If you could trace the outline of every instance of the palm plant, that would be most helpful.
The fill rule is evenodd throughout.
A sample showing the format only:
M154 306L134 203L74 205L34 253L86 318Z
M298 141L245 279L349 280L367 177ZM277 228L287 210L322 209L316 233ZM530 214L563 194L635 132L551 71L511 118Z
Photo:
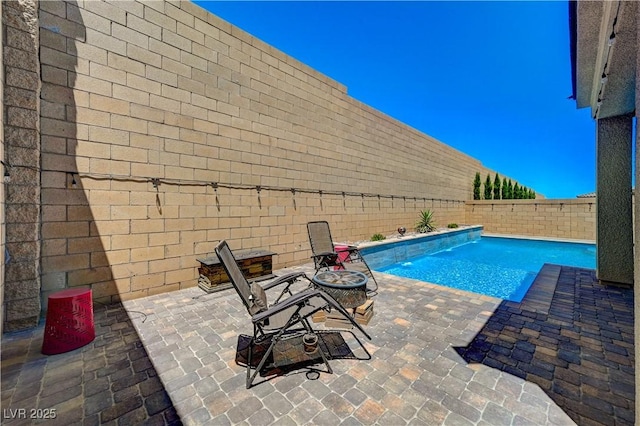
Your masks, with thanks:
M433 211L426 209L428 210L421 211L419 219L416 224L416 231L421 233L432 232L437 228L433 219Z

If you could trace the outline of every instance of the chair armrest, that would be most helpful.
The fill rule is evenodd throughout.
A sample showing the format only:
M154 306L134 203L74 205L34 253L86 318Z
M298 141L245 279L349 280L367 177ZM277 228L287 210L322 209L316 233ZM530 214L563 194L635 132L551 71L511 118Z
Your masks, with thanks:
M304 272L293 272L280 276L262 286L266 291L276 286L280 285L284 283L288 283L290 285L299 278L303 277L306 279L308 279Z
M271 306L266 310L258 313L252 316L252 321L255 323L260 322L281 311L289 308L293 306L305 303L305 301L312 297L317 296L320 290L311 288L295 294Z
M349 246L345 248L344 252L347 253L349 259L357 259L362 257L362 256L359 250L356 246Z
M303 278L311 282L304 272L292 272L279 277L273 280L262 286L264 290L268 290L275 287L286 283L287 284L282 290L279 295L276 299L274 303L275 304L279 303L280 299L287 293L291 296L293 294L290 289L293 284L301 278Z
M271 306L265 311L260 312L252 316L252 321L254 324L264 321L270 317L284 310L297 305L301 308L306 302L308 300L315 297L320 297L333 309L337 310L358 329L362 332L364 336L371 340L371 336L363 329L361 325L354 320L349 314L332 296L321 290L316 288L309 288L309 289L302 291L291 296L278 303ZM316 310L322 309L321 307Z
M315 263L316 269L324 267L329 267L338 265L341 263L339 259L338 253L334 252L321 252L323 253L318 253L311 256Z
M335 252L323 252L321 253L314 254L310 257L313 258L319 258L332 256L336 256L339 254Z

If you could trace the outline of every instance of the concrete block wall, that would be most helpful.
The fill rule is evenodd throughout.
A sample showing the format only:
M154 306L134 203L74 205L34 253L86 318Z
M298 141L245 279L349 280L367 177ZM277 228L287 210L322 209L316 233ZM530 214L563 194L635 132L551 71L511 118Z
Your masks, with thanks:
M4 220L6 236L2 249L3 255L6 249L10 256L4 267L4 305L3 313L4 331L10 331L38 325L41 310L40 287L40 244L39 240L40 226L40 165L39 110L40 70L38 60L38 2L34 0L2 1L3 41L3 128L4 162L9 165L10 183L4 185Z
M466 201L465 206L465 223L483 224L485 232L518 235L564 238L596 241L596 215L595 198L592 199L558 199L526 200L510 200L500 201L482 200Z
M95 299L105 302L142 296L197 285L197 257L211 256L218 240L227 239L233 249L267 248L277 252L275 268L308 261L310 254L305 224L311 220L329 220L335 240L354 241L369 239L374 233L392 234L399 225L412 229L420 210L433 208L438 225L465 221L464 200L470 199L474 173L493 173L476 160L348 96L345 87L187 1L45 1L3 2L5 92L4 96L6 157L18 166L6 194L7 246L13 257L6 270L4 322L8 330L34 323L48 294L68 287L91 286Z
M233 249L267 248L277 252L275 267L308 261L310 254L305 225L309 220L329 220L335 239L353 241L371 238L372 233L391 233L399 226L412 228L421 209L433 207L438 223L464 222L464 200L471 198L471 183L476 172L491 173L477 161L347 96L345 87L188 2L40 2L42 189L42 295L68 286L91 286L97 299L104 301L137 297L196 285L198 258L211 255L218 240L227 239Z

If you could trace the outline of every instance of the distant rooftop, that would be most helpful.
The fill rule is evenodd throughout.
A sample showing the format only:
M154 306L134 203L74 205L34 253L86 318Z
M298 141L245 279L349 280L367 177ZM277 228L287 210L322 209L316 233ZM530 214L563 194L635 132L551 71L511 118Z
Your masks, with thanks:
M596 192L590 192L588 193L577 195L577 198L595 198L596 196Z
M595 198L596 196L596 192L588 192L590 193L580 194L582 195L577 195L577 198ZM633 188L631 189L632 193L632 196L636 195L634 194L635 188Z

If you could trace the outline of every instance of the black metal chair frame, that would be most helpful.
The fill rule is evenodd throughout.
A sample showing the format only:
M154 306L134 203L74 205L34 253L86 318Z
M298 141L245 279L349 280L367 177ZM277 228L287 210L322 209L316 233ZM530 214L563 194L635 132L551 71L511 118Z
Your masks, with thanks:
M347 252L347 257L343 260L340 259L340 253L336 251L331 234L330 227L327 221L313 221L307 223L307 227L310 244L316 273L322 270L326 270L335 267L342 269L350 269L349 266L353 265L354 269L360 269L369 279L369 283L373 282L374 287L366 289L369 296L375 295L378 289L378 284L369 266L357 247L348 244L343 252ZM355 264L361 267L355 268Z
M259 372L264 368L269 356L278 342L287 338L298 337L303 334L314 333L308 318L320 310L336 309L355 326L360 330L367 339L372 340L369 335L334 298L317 288L311 286L311 282L303 272L296 272L284 275L264 285L255 283L252 285L260 285L265 291L280 285L286 284L275 302L264 310L252 314L253 297L250 285L242 273L226 241L221 241L215 249L217 255L235 289L250 315L253 325L253 336L249 344L246 381L246 388L250 388ZM266 339L270 339L269 347L263 355L253 374L251 374L253 350L256 345ZM275 328L269 328L271 318L275 319L276 314L288 317L282 326ZM294 293L291 289L291 285L300 280L307 280L310 284L304 290ZM318 344L318 350L329 374L333 371L329 363L327 355ZM371 356L360 340L353 335L369 357Z

